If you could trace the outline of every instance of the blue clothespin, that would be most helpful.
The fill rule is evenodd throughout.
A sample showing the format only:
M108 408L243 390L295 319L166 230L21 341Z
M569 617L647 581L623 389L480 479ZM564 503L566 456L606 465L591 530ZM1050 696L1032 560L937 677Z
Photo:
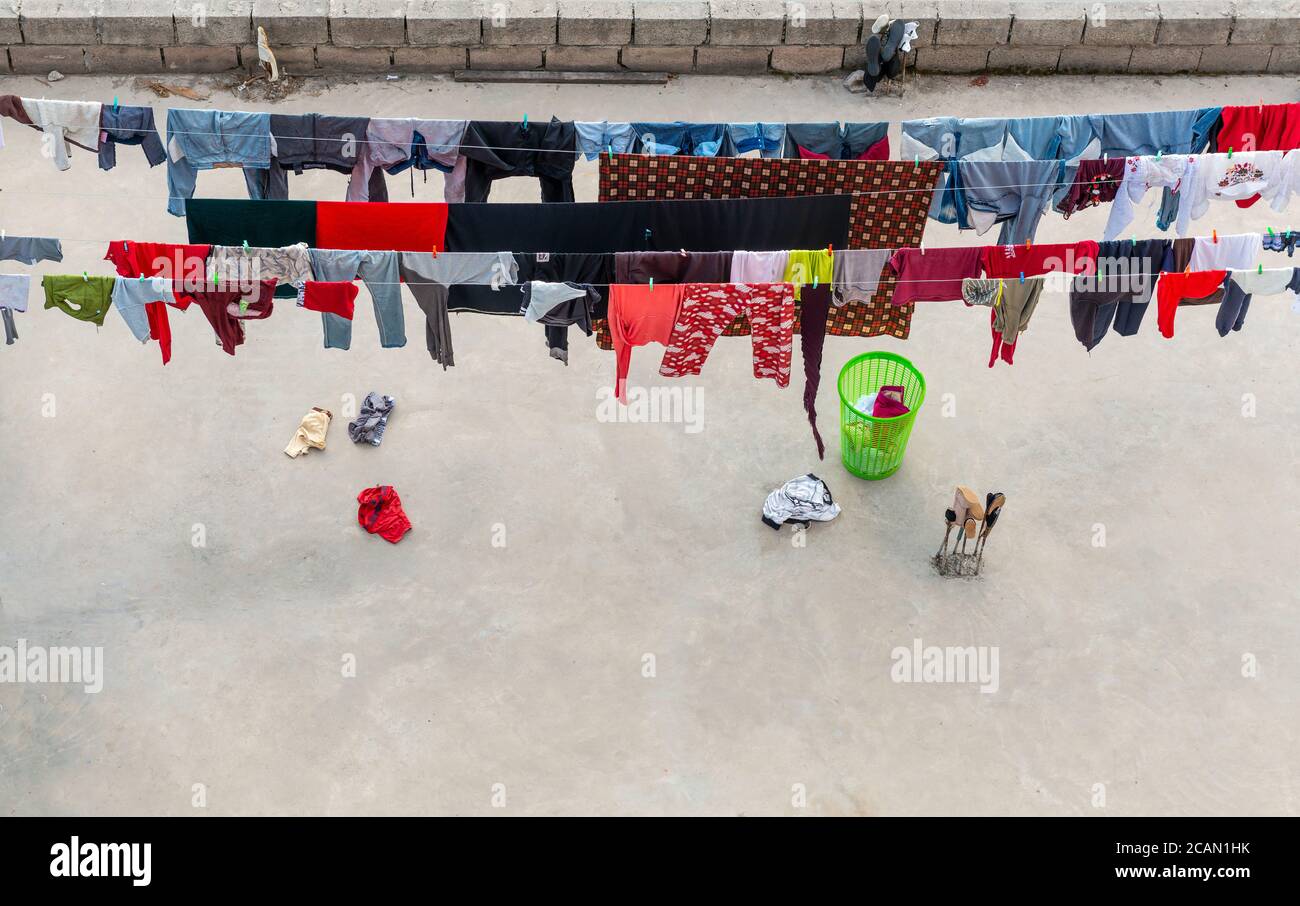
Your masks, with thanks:
M249 244L246 239L244 240L243 241L243 248L245 251L249 250Z
M1019 275L1019 281L1022 285L1025 281L1025 279L1024 272L1020 272Z
M614 157L612 150L612 144L607 144L607 148L608 158L612 164Z
M817 289L819 284L819 277L815 274L812 286L815 289Z
M1162 155L1162 150L1158 149L1156 155L1156 160L1158 161L1161 159Z
M115 96L113 102L113 108L115 112L119 110L119 101L117 96Z
M527 132L528 128L528 115L525 113L523 116L522 127L523 131Z
M644 236L647 243L651 238L652 234L652 230L650 228L646 228L644 232Z
M653 292L654 286L654 278L650 278L649 281L649 288L650 292Z

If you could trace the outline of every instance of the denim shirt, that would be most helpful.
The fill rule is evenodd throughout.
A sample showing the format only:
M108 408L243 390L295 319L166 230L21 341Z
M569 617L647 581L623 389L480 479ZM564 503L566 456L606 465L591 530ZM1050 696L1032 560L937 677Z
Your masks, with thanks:
M758 149L762 158L780 158L784 153L786 137L786 123L760 123L729 123L725 126L727 135L737 154L741 154Z
M105 104L102 111L101 120L102 136L98 153L99 168L106 171L116 166L116 144L141 146L150 168L164 162L167 156L157 132L152 107L143 106L111 107Z
M168 211L177 216L184 216L186 199L193 197L199 170L210 169L219 164L234 164L249 169L266 169L270 167L271 153L270 114L181 108L169 108L167 121Z
M575 122L578 150L583 153L588 161L594 160L601 154L611 151L617 155L631 152L636 143L638 137L631 123L599 121L601 122Z
M734 150L723 124L665 122L661 123L633 123L632 127L637 135L639 153L654 155L685 155L705 157L734 157Z

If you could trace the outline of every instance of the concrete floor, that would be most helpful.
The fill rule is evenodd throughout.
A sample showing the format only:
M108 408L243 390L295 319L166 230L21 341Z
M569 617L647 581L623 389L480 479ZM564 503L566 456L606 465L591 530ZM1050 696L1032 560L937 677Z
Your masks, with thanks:
M351 353L321 350L317 319L289 308L258 324L234 361L215 348L202 317L177 315L173 364L134 343L114 312L101 330L36 305L19 319L20 343L0 349L0 644L103 645L106 682L97 696L69 686L0 685L0 814L976 814L1244 814L1300 812L1295 537L1300 319L1280 296L1256 301L1243 333L1220 340L1209 308L1182 312L1174 341L1158 336L1151 311L1138 338L1110 338L1089 356L1072 337L1064 296L1045 297L1011 368L987 369L988 319L957 304L923 305L909 341L828 339L819 404L829 457L818 463L801 407L801 363L785 392L748 376L749 340L721 342L701 378L704 425L599 423L596 390L611 381L613 357L582 342L567 369L545 356L536 327L468 314L453 319L458 367L444 373L424 353L417 308L408 306L408 347L380 351L372 318L359 314ZM834 79L683 78L659 87L463 86L442 80L315 82L273 109L430 116L814 120L1135 110L1297 99L1292 78L1176 78L924 79L899 100L850 97ZM63 236L67 261L35 271L110 273L101 258L108 239L184 240L184 223L164 213L165 178L131 148L107 175L84 153L61 175L38 155L38 135L8 122L0 172L0 225L11 234ZM902 472L880 484L855 480L838 463L835 375L847 357L874 347L903 352L925 372L930 386ZM955 482L1008 493L980 581L941 580L929 568ZM326 452L291 461L280 452L310 405L340 410L372 389L399 400L381 449L353 446L337 419ZM891 682L892 648L923 644L999 647L999 690ZM765 494L809 469L826 478L844 512L798 547L758 521ZM0 79L0 92L166 105L135 79L72 77L49 86L28 77ZM356 526L356 492L377 482L397 486L416 530L392 547ZM1216 206L1197 232L1298 227L1260 207ZM1106 212L1043 221L1039 242L1099 237ZM343 178L322 173L292 180L295 197L341 198ZM200 195L243 197L242 177L232 172L201 175ZM633 381L653 382L659 355L648 348L633 355ZM535 182L499 184L493 200L535 200ZM211 89L213 105L249 108L214 81L171 79ZM579 163L578 199L595 200L596 166ZM927 244L983 243L930 223ZM1244 656L1257 659L1258 676L1242 677ZM440 198L436 175L417 197Z

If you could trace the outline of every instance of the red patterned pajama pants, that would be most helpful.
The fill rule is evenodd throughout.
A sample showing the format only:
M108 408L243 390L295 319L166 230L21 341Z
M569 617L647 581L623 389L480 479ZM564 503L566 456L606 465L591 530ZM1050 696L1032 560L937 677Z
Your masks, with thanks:
M689 284L684 287L682 303L660 367L660 375L667 377L698 375L715 342L741 313L749 320L752 335L754 377L760 379L771 378L782 388L788 386L790 378L795 305L793 285L785 283L766 284Z

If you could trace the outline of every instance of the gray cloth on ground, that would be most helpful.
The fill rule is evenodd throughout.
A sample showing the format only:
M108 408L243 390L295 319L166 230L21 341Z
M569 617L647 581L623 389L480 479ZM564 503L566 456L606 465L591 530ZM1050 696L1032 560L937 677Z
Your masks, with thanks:
M377 447L382 441L388 418L395 405L395 398L372 391L363 400L359 417L348 424L348 432L353 442L358 443L364 442Z
M769 494L764 503L762 521L774 529L788 522L807 524L811 521L825 522L834 519L840 512L839 506L834 503L827 484L814 474L810 473L791 480Z

